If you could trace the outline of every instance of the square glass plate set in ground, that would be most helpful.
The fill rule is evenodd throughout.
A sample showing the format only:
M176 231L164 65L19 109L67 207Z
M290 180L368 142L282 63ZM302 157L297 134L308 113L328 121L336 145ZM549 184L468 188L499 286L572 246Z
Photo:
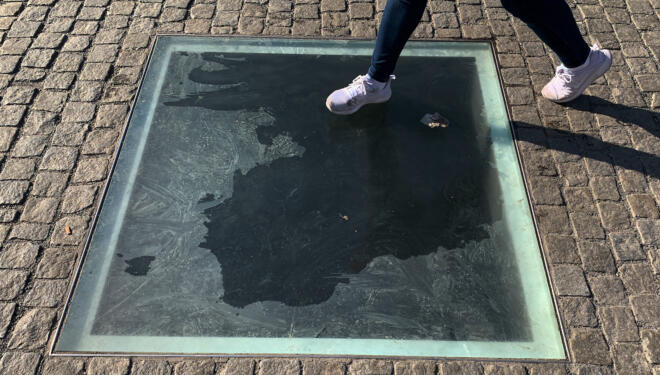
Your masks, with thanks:
M255 355L470 357L564 359L565 353L489 42L409 42L398 64L390 102L367 106L352 116L332 115L325 107L326 96L368 69L373 41L160 36L157 40L100 209L53 352ZM449 121L432 128L421 120L437 113Z

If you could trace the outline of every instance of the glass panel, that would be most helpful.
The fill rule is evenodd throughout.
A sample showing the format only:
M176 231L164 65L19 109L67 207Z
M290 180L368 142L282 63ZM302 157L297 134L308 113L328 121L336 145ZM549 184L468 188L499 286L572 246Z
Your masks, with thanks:
M88 250L87 257L56 346L59 352L161 352L166 353L463 356L514 358L565 358L489 45L482 43L409 42L398 64L390 102L367 106L352 116L334 116L323 106L326 96L368 68L373 42L285 39L160 37L155 47ZM438 112L449 121L442 126L430 127L421 120Z

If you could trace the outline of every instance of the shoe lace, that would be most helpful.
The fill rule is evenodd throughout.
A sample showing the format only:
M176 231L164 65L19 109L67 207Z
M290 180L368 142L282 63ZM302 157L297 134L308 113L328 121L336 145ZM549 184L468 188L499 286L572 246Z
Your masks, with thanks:
M561 66L557 68L556 72L556 76L564 82L568 84L572 81L574 74L569 70L562 66Z
M366 76L367 75L359 75L353 80L351 84L348 85L346 89L351 97L353 97L357 96L361 94L366 95L366 88L364 83Z

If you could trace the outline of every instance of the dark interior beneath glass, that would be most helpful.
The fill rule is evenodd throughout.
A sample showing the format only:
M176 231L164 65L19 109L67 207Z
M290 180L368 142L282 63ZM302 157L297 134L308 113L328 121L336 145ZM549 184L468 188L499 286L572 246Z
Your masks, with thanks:
M515 258L502 220L501 195L481 99L474 58L401 57L390 102L365 107L353 116L339 116L329 113L323 104L328 94L367 70L370 57L354 56L192 53L178 52L172 55L113 261L93 327L93 334L126 335L375 338L406 339L515 341L531 340ZM448 128L430 128L419 121L425 114L438 112L449 120Z

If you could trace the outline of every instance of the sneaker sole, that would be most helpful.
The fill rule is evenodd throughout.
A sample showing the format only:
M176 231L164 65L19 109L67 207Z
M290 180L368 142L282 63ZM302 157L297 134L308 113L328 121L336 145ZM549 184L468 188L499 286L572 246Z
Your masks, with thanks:
M582 94L587 87L591 85L594 81L608 71L611 66L612 62L612 57L610 56L607 64L602 67L598 70L592 73L592 74L580 87L579 91L568 97L563 99L557 100L546 98L556 103L565 103L571 101L575 99Z
M389 96L383 100L373 102L365 103L364 103L359 106L347 111L333 111L330 107L330 105L329 100L326 100L326 108L332 113L340 115L349 115L355 113L365 105L370 104L377 104L387 102L391 97L391 95Z

